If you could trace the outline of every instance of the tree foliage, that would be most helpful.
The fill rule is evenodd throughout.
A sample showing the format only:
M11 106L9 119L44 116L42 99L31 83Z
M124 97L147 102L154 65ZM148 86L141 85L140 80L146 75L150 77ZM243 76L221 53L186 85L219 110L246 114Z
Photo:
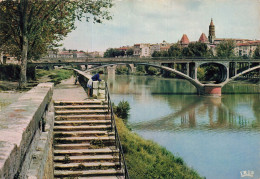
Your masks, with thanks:
M132 56L134 52L135 51L131 48L129 48L126 52L127 57L128 56Z
M78 1L64 0L34 1L30 0L4 0L0 2L0 50L15 56L21 61L21 76L20 81L21 87L26 86L26 76L27 60L38 58L46 52L48 48L56 47L59 41L63 39L65 36L75 28L74 24L76 19L80 20L84 18L88 21L92 18L94 23L100 23L105 20L110 20L111 18L108 12L108 8L112 8L112 4L111 0L76 0Z
M108 48L104 54L105 59L106 58L115 57L124 56L125 54L126 53L122 50L119 50L115 48L109 48L109 50Z
M225 40L221 42L216 48L217 56L223 58L229 58L234 56L234 54L235 42L232 40Z
M176 43L177 44L172 45L168 51L169 56L172 57L180 57L182 52L181 49L181 48L180 44Z
M254 52L254 53L253 57L256 58L260 58L260 46L258 45Z

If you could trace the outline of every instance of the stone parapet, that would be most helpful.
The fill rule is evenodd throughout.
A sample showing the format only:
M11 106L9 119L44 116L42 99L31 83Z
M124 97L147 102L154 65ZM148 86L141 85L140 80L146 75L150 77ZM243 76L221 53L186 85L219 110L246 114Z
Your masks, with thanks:
M0 178L20 178L19 176L21 171L26 171L29 167L32 156L27 156L30 152L32 145L34 145L34 140L35 136L40 135L40 131L43 125L42 125L45 113L51 100L53 92L53 83L44 83L40 84L27 92L14 103L9 106L3 110L0 114L0 168Z

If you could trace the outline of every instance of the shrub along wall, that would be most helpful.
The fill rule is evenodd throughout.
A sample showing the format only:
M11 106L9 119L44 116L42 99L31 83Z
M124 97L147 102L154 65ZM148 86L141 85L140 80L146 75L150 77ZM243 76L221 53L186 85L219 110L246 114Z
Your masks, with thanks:
M6 65L0 65L0 80L16 81L19 80L20 70L20 66L18 65L12 64L8 64ZM35 68L33 67L27 67L27 79L30 80L36 80L35 73Z

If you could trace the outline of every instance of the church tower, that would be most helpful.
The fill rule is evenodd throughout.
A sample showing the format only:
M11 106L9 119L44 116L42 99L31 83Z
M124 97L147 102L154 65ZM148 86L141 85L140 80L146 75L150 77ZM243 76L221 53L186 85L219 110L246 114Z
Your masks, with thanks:
M210 43L213 43L215 38L216 38L215 35L215 25L213 24L213 20L211 17L211 22L209 26L209 34L208 39Z

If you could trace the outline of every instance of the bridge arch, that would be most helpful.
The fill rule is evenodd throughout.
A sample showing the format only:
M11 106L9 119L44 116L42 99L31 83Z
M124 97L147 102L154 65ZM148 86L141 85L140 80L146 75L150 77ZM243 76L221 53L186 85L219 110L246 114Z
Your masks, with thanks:
M260 69L260 65L253 67L242 72L228 79L222 83L221 84L222 87L231 81L235 79L240 76L253 71L257 69Z
M181 72L176 70L169 67L164 66L155 64L147 63L138 63L138 65L145 65L150 66L161 69L166 71L171 72L182 77L188 81L192 84L198 89L199 89L204 86L204 85L197 80L192 78L189 76ZM99 68L110 67L108 66L119 65L126 65L129 63L118 63L114 64L108 64L94 67L87 70L84 72L90 72Z
M218 62L200 62L199 64L198 62L198 67L203 67L205 65L215 65L219 68L220 74L221 74L220 79L216 80L218 81L218 80L220 81L216 84L218 84L222 83L228 80L229 78L229 70L228 63Z

